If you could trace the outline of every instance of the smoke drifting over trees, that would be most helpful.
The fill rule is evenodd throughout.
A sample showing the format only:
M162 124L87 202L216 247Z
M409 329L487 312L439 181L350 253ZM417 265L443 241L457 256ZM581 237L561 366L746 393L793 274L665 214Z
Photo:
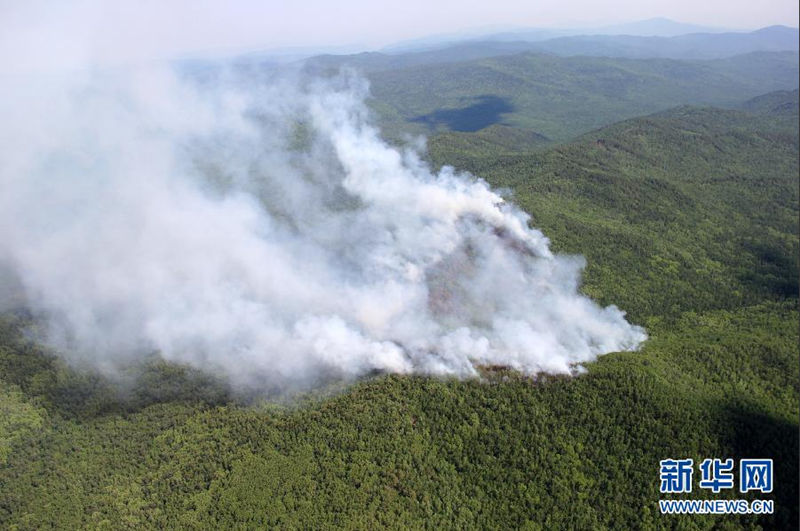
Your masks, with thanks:
M578 292L582 258L551 254L546 236L528 226L528 216L474 177L446 168L435 175L414 151L399 150L384 143L370 122L363 101L368 89L364 80L348 74L324 81L239 73L178 76L166 70L140 70L128 74L104 73L80 80L42 76L37 88L9 82L0 104L13 127L2 128L2 257L18 274L30 306L48 322L47 339L67 357L111 371L156 351L166 359L229 376L234 383L257 389L264 385L310 386L327 377L351 378L373 371L473 375L477 364L508 365L524 372L574 373L575 365L611 351L634 349L647 337L641 328L628 324L617 307L602 308Z

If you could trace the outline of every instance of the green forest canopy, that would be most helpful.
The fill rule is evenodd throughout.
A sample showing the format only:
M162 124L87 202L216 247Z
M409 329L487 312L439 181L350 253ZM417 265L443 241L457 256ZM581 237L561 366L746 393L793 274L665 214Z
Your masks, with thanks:
M0 527L15 529L68 528L119 528L340 527L372 529L381 527L582 529L677 527L692 529L755 527L796 528L798 447L798 138L796 109L785 116L756 109L757 114L701 107L680 107L663 113L616 123L544 152L526 133L497 127L477 133L447 133L431 138L429 154L434 164L451 163L512 191L514 200L528 211L559 252L584 254L588 261L583 290L603 304L617 304L652 335L641 352L605 355L581 376L528 378L503 370L487 372L483 381L378 375L342 390L322 390L301 402L242 404L220 381L189 369L150 359L140 370L137 384L123 392L98 375L69 368L23 333L31 318L22 311L5 313L0 331ZM658 460L667 458L766 457L775 459L774 516L663 516L658 513ZM738 497L732 490L714 497Z

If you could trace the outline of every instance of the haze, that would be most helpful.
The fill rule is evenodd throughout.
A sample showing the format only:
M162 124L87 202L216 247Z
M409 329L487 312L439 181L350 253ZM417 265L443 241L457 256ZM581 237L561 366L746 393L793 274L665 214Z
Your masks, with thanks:
M340 47L349 51L376 49L402 40L440 33L458 32L476 28L543 27L595 27L663 16L684 23L747 30L777 24L797 26L798 6L794 0L766 0L761 2L717 0L703 2L652 0L633 2L614 0L600 4L588 1L563 2L555 0L533 2L518 0L499 0L492 3L448 0L433 3L420 0L389 4L359 0L346 0L334 3L315 0L294 3L273 1L237 0L225 2L207 0L160 2L155 1L107 3L94 0L80 0L70 3L38 0L24 3L4 1L0 4L0 58L5 72L73 68L99 64L114 65L187 56L227 54L269 49L299 47L305 48Z

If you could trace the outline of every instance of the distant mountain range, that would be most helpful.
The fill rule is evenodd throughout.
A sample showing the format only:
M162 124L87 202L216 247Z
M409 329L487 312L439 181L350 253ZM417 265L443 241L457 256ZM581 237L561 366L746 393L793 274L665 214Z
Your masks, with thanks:
M531 47L533 51L546 52L564 56L582 55L616 57L643 58L655 57L677 59L716 59L759 51L798 51L798 29L781 26L773 26L747 33L696 33L672 37L651 37L624 35L599 35L564 37L537 43Z
M725 106L733 107L748 99L770 91L795 89L798 85L798 54L794 52L755 52L730 58L700 61L590 57L562 57L544 54L525 53L488 58L368 72L373 99L371 103L385 132L397 131L428 134L440 131L477 131L494 124L508 125L535 132L555 141L564 141L584 132L624 119L684 104Z
M635 22L595 27L561 29L545 28L514 28L501 31L477 30L428 36L404 41L385 47L380 51L386 53L402 53L414 51L421 51L449 46L466 41L522 41L533 42L562 37L585 35L618 35L671 37L695 33L719 33L733 30L722 28L683 23L660 17Z
M565 36L535 40L551 30L517 30L483 36L484 40L465 40L437 48L399 53L322 54L292 64L311 75L334 75L345 65L363 73L371 81L372 107L385 135L397 140L407 134L428 134L445 131L474 132L493 126L511 126L537 135L536 145L563 142L588 131L624 119L685 104L736 107L749 98L772 91L792 91L798 87L798 29L777 25L749 32L733 32L682 24L664 19L653 19L633 24L594 29L598 34ZM248 68L255 65L262 74L271 68L282 69L275 57L251 53L233 61ZM193 74L202 77L206 63L185 64ZM667 35L700 29L710 31L672 36ZM625 31L626 35L602 34Z
M545 53L562 56L591 56L633 58L700 59L717 59L755 52L772 51L798 51L800 35L797 28L782 26L772 26L750 32L694 33L672 37L625 35L580 35L551 38L544 40L517 40L509 41L498 38L493 39L464 41L433 49L401 53L368 52L350 55L320 55L307 60L306 69L317 72L340 68L346 65L368 72L387 70L432 64L464 61L527 52Z
M757 112L770 115L787 116L791 118L796 116L800 107L799 102L799 91L796 89L792 91L776 91L755 97L745 102L741 107L745 110L752 112Z

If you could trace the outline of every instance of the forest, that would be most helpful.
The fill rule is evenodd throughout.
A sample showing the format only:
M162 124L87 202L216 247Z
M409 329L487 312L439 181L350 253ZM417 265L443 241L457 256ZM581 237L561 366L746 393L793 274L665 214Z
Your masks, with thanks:
M798 353L799 207L797 53L779 51L771 55L699 62L549 56L526 54L372 73L372 106L382 127L430 134L424 156L435 169L448 164L486 180L532 216L531 223L550 238L554 252L587 257L581 291L603 305L616 304L650 336L640 351L605 354L577 376L524 375L503 367L483 367L480 377L468 379L378 374L353 382L334 382L296 397L241 395L220 377L151 356L117 382L85 367L70 365L36 339L37 317L24 306L24 296L5 280L0 328L0 527L5 529L466 528L509 529L796 529L798 520L798 411L800 407ZM669 516L658 513L660 459L703 458L771 458L775 462L774 515ZM445 111L476 105L490 115L475 128ZM760 493L739 494L731 489L713 497L756 499ZM690 86L673 82L675 70L696 81ZM414 87L439 99L419 100ZM541 105L561 93L560 105ZM641 78L644 89L624 91ZM693 497L713 496L697 488Z

